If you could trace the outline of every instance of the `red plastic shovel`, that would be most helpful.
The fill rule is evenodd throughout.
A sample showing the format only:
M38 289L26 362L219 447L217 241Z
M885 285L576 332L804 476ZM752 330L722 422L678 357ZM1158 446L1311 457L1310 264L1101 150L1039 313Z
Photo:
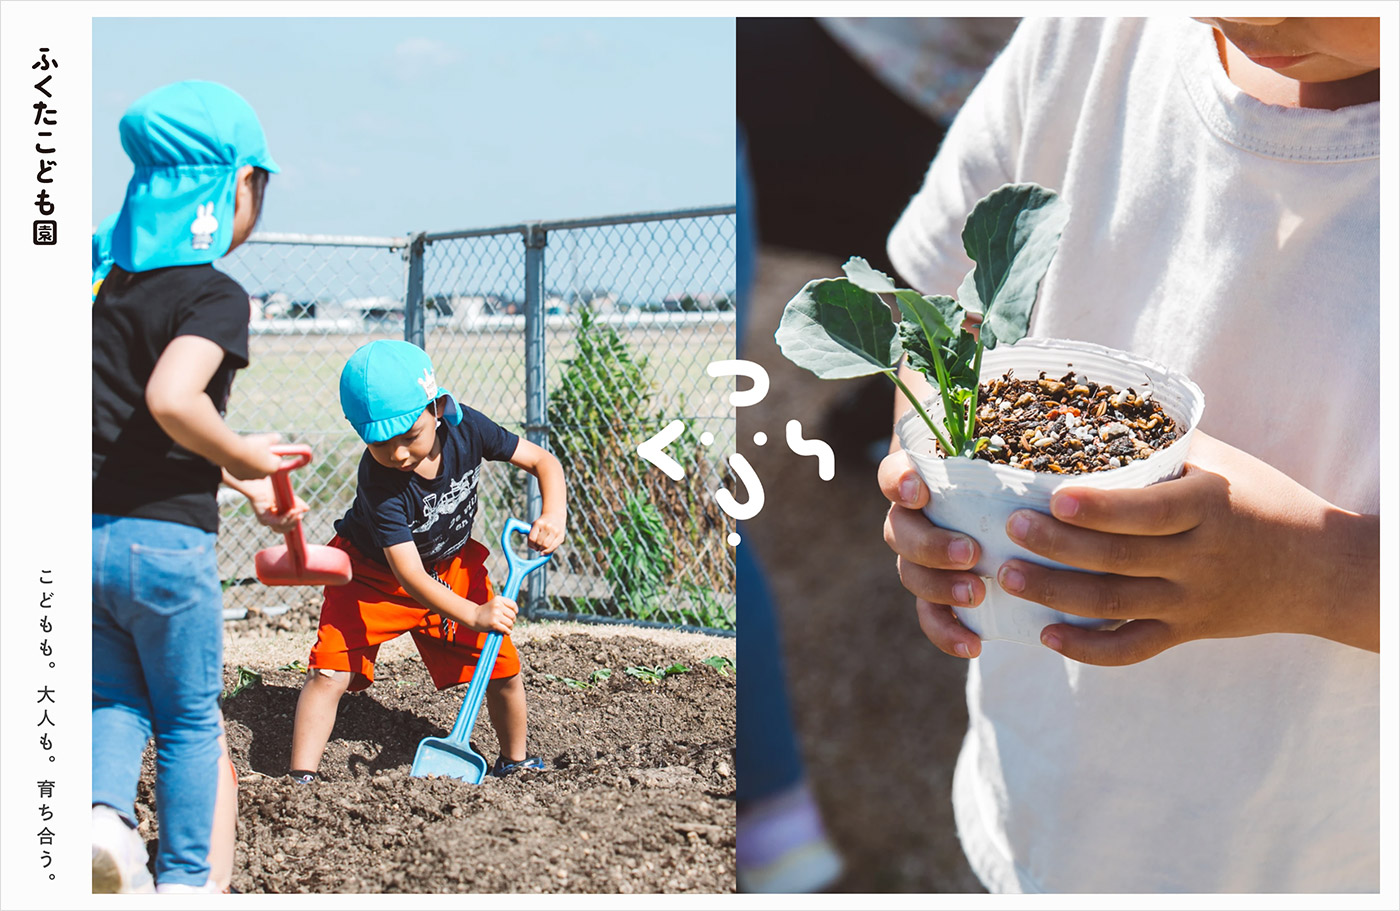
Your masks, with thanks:
M351 581L352 573L349 554L331 546L306 544L301 523L297 521L294 527L284 534L285 544L260 550L255 556L256 577L265 585L340 585ZM307 465L311 459L311 447L304 445L281 445L270 447L274 454L289 457L271 477L278 512L285 513L293 508L295 500L289 478L290 470Z

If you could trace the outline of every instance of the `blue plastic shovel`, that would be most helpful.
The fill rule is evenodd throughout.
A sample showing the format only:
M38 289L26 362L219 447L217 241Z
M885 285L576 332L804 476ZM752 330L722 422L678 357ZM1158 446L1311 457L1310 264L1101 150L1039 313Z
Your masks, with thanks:
M473 784L481 784L488 768L487 760L472 749L469 741L502 640L502 634L492 631L487 637L464 700L449 735L445 738L429 737L420 741L410 772L412 777L445 776L458 778ZM525 576L549 561L552 554L526 560L516 555L510 543L511 533L529 534L530 526L514 518L509 518L499 539L509 567L508 577L501 596L512 600L516 599Z

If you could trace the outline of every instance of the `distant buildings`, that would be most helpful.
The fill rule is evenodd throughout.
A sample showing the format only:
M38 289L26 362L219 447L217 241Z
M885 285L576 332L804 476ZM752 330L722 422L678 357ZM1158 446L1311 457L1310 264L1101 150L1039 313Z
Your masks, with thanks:
M404 321L403 299L390 296L371 296L338 301L326 298L296 298L281 291L250 296L252 322L307 319L340 322L349 319L375 323ZM645 313L716 312L733 310L733 292L679 292L666 295L659 300L637 302L626 300L608 289L598 288L566 292L546 291L542 301L546 315L556 316L573 314L589 306L598 314L619 314L634 311ZM438 293L425 296L424 303L428 322L438 324L470 324L483 317L522 315L525 302L501 293L476 292L472 293Z

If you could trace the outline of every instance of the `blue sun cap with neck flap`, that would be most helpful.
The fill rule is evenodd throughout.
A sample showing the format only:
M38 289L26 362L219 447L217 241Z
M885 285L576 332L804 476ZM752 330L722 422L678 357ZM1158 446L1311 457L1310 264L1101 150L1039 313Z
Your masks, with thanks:
M460 424L462 414L452 395L437 385L431 360L424 350L407 341L380 339L361 346L351 355L340 375L339 392L343 414L366 444L383 442L403 433L413 426L428 405L444 395L449 399L441 417L453 425Z
M92 263L92 298L94 302L101 282L111 269L113 262L111 256L111 241L113 229L119 213L114 213L103 220L93 233L91 257Z
M118 124L122 145L135 168L111 237L111 257L126 272L142 272L163 267L211 263L226 254L232 242L237 172L247 164L275 173L280 170L271 157L260 122L250 105L237 92L217 83L193 80L160 87L132 103Z

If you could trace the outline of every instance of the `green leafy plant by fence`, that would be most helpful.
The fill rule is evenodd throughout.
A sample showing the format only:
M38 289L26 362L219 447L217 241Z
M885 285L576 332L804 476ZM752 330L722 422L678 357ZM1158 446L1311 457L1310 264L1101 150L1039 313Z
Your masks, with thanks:
M552 386L547 409L552 452L562 463L571 493L571 525L587 522L604 538L600 554L567 554L571 570L583 572L600 570L614 592L609 602L594 598L575 606L577 612L644 620L659 616L663 601L670 616L701 627L734 628L720 596L734 591L733 566L725 547L726 521L706 485L716 469L689 428L672 448L687 475L675 483L636 456L636 445L675 417L654 408L655 390L645 357L638 357L617 330L598 319L590 306L580 311L573 356L567 360L560 381ZM734 486L727 467L721 476L726 487Z

